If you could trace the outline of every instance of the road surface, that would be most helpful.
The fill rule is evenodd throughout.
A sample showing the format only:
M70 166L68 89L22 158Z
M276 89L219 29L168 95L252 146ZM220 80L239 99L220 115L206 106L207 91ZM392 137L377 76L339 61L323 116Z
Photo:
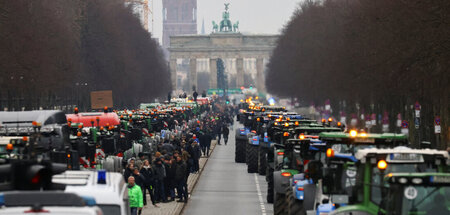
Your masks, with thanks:
M273 205L266 202L267 184L265 180L265 176L261 176L256 173L251 174L247 173L247 167L245 163L235 163L234 158L235 142L234 133L230 133L230 139L227 146L223 145L223 140L221 145L217 145L206 166L199 180L183 213L185 215L216 215L245 214L249 215L258 214L273 214ZM230 131L234 131L232 128Z

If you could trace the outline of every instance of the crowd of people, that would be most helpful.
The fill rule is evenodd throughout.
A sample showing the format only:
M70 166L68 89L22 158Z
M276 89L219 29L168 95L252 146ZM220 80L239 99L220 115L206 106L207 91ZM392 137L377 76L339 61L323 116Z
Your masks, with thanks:
M201 157L210 157L211 142L216 139L218 145L227 144L229 132L229 127L233 125L234 110L232 106L213 104L211 107L187 120L179 119L174 121L177 123L167 123L171 125L159 133L162 135L166 134L171 135L157 144L156 149L148 157L144 153L140 153L135 157L129 158L123 175L125 180L128 184L129 190L130 207L133 214L141 214L143 207L148 203L147 194L148 192L152 205L158 207L157 203L165 203L174 201L187 203L188 199L188 186L187 182L190 174L199 174L199 161Z

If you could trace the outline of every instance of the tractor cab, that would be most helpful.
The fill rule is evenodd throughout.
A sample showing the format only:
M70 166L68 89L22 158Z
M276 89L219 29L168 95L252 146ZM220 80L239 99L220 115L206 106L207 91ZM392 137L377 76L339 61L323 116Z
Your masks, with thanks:
M384 180L384 176L396 173L445 173L449 164L449 157L448 152L428 149L413 149L402 146L389 149L384 149L370 148L358 150L355 155L357 172L356 181L353 194L355 199L349 206L342 207L335 211L335 214L345 214L359 212L369 214L387 213L380 205L384 204L384 198L386 195L386 188L388 185Z
M386 189L388 189L386 197L384 197L384 204L381 206L387 211L386 215L407 214L422 214L426 215L437 214L450 214L450 173L392 173L385 176L384 179L388 185Z

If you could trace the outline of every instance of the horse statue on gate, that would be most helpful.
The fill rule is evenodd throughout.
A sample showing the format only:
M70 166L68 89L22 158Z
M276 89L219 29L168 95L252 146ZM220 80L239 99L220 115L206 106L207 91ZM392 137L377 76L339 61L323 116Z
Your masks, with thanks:
M234 24L233 25L233 31L235 32L239 32L239 21L238 21Z
M218 24L214 21L212 21L213 31L213 32L217 33L215 32L218 32L219 28Z

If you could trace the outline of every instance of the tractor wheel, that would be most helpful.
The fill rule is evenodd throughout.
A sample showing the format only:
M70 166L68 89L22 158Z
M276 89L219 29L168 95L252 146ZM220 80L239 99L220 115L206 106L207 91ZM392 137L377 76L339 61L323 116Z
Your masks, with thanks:
M247 155L247 159L246 159L248 164L247 169L248 173L254 173L258 172L258 146L247 144L248 153Z
M274 171L274 169L269 166L271 165L266 165L266 182L268 182L270 177L273 177L273 175L272 175Z
M268 184L267 197L267 202L269 203L273 203L274 201L274 184L273 175L269 175L271 176L267 177L268 181L267 180Z
M258 153L259 154L258 159L258 171L259 175L266 175L266 168L267 164L266 159L266 154L264 149L259 148Z
M293 191L291 187L288 187L286 193L287 209L288 215L307 215L303 213L302 212L302 202L296 199L294 195Z
M244 163L245 161L245 157L246 147L245 149L246 144L245 142L240 140L236 140L235 144L235 162L238 163Z
M305 215L306 213L306 211L315 209L315 203L316 189L316 185L314 184L308 184L304 185L304 193L303 208Z
M274 215L286 215L287 213L287 206L285 196L284 194L275 193L274 196Z

